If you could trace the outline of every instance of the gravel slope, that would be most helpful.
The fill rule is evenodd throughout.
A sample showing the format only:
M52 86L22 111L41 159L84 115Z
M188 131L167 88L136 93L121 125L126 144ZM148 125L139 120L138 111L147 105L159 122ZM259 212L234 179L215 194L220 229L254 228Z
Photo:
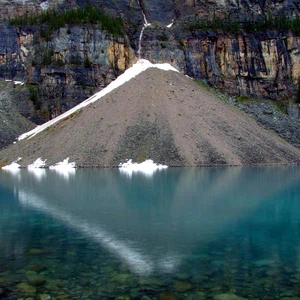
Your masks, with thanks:
M13 99L19 99L23 96L22 94L23 90L21 85L14 86L12 82L5 82L4 80L0 80L0 149L12 143L21 134L34 128L35 124L30 121L19 113L18 110L13 103Z
M28 140L24 140L0 152L0 164L3 165L11 162L20 156L24 159L18 163L25 167L40 157L47 160L47 166L58 162L68 157L79 166L86 167L112 167L127 159L140 162L149 159L172 166L231 165L276 164L300 163L300 150L295 148L274 134L262 129L256 122L236 108L220 100L206 89L200 86L192 80L179 73L150 68L96 102L77 112Z
M271 130L275 132L282 138L294 146L300 149L300 122L293 120L286 114L282 112L276 107L274 103L266 100L257 102L253 101L247 101L240 103L234 103L238 108L246 113L251 117L255 119L263 128Z

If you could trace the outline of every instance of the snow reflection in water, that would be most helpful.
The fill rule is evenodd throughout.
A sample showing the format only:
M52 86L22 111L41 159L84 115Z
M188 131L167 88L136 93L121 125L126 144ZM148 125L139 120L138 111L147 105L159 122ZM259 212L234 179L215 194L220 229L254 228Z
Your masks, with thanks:
M290 284L295 276L300 276L298 255L299 245L297 226L300 220L299 193L300 167L267 168L218 168L166 169L147 176L135 171L130 177L117 170L76 170L75 175L65 178L50 170L45 170L46 175L38 178L27 169L18 170L18 175L8 172L0 172L0 261L4 276L12 272L14 282L28 282L27 273L38 265L46 269L38 275L62 282L69 292L78 291L77 299L82 299L87 286L91 299L117 298L127 295L140 299L149 291L159 300L159 294L170 290L174 299L198 298L197 291L204 289L206 298L213 299L217 293L223 294L234 290L240 296L247 298L251 290L251 299L260 299L262 290L264 299L272 300L287 289L297 296L297 287ZM46 292L54 298L58 297L60 291L53 291L46 285L37 288L37 293ZM267 279L271 281L274 287L266 292L263 288ZM12 284L12 293L16 299L23 297ZM285 276L266 278L266 274L273 274L276 270ZM221 288L219 292L214 289L216 281ZM31 250L42 254L31 256ZM182 293L181 288L193 289ZM0 288L5 288L5 283L0 283ZM291 269L294 274L285 272Z

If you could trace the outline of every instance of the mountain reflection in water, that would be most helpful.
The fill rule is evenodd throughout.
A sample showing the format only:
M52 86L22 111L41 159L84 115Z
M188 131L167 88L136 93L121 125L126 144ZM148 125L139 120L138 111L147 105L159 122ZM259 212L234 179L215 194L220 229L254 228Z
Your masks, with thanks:
M154 272L175 272L183 259L201 246L205 247L209 242L219 237L228 227L233 226L254 213L264 203L271 202L274 197L300 180L300 167L265 167L261 168L233 167L231 168L200 168L160 170L151 176L145 176L139 172L129 177L116 170L78 170L70 176L62 176L50 170L37 170L37 172L24 170L11 174L4 172L0 173L1 187L13 190L16 198L23 208L38 211L55 219L89 239L93 240L122 260L134 272L140 275L148 275Z

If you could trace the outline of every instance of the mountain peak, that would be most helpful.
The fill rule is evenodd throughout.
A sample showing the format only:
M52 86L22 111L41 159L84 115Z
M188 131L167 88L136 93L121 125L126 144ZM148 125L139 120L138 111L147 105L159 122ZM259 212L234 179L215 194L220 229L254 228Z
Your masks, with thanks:
M271 164L280 164L300 163L300 151L282 140L263 129L245 114L219 99L205 88L200 86L194 81L181 74L168 64L157 65L141 60L105 89L94 95L72 110L41 126L14 145L0 152L0 164L4 165L13 161L18 157L24 158L18 163L25 168L39 158L46 160L46 166L50 166L69 157L78 167L114 167L130 159L134 162L141 162L151 158L154 162L170 166L234 165Z
M104 96L125 83L135 77L142 72L150 68L156 68L167 71L172 71L179 72L173 67L169 63L157 64L153 64L149 61L144 59L140 59L132 67L128 69L114 81L105 88L100 91L73 108L69 110L63 114L49 121L42 125L37 127L30 131L25 133L18 137L19 141L26 138L30 139L30 138L34 136L38 133L44 130L58 122L68 117L77 111L86 106L98 100Z

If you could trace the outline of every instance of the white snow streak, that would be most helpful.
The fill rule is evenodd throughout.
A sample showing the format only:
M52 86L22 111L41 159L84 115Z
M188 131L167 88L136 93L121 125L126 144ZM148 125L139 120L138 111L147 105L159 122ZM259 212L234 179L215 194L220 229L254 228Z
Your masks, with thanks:
M132 177L133 172L138 172L143 174L147 176L151 176L158 170L164 169L168 168L168 166L160 164L156 164L150 159L145 161L141 163L132 163L132 159L131 159L127 161L127 162L119 164L119 168L120 172L130 177Z
M145 28L151 25L151 24L148 23L144 25L141 31L139 38L138 54L138 59L141 60L141 56L142 42L143 35Z
M24 85L24 82L20 81L14 81L12 82L16 85ZM13 80L7 79L5 79L6 82L10 82Z
M142 8L139 0L138 1L138 3L141 11L143 15L144 21L144 25L141 31L139 38L138 55L138 59L141 60L141 56L142 42L143 35L145 28L151 25L151 23L148 23L148 21L144 12Z
M141 4L139 0L137 1L141 11L143 15L144 21L144 26L147 26L152 24L148 23L146 16L141 6Z
M14 81L14 84L17 85L24 85L24 82L18 81Z
M140 275L150 275L153 271L153 264L150 259L135 248L132 248L127 242L117 239L116 237L99 226L89 223L85 220L77 217L67 212L65 212L60 208L50 205L39 196L24 190L18 190L18 197L21 204L26 207L31 207L48 214L63 222L72 228L84 235L91 238L96 242L104 246L105 248L114 253L123 261L127 263L134 272Z
M167 63L159 64L153 64L147 60L141 59L135 64L130 68L128 69L121 75L115 80L108 85L108 86L84 101L78 105L57 117L47 122L42 125L38 126L32 130L19 136L18 139L19 141L26 138L30 139L31 138L59 121L64 119L73 113L94 102L98 100L115 89L127 82L149 68L156 68L167 71L172 71L177 72L179 71Z

